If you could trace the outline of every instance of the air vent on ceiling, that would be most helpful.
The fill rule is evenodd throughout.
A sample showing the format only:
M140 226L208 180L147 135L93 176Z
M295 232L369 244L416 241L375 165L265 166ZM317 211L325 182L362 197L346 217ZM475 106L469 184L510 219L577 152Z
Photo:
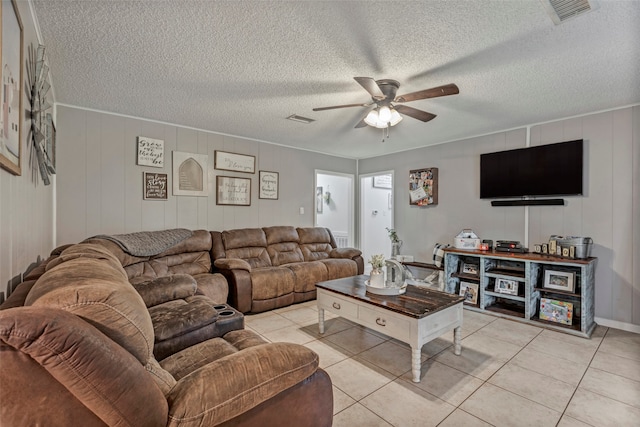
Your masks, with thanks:
M553 21L557 25L571 18L591 11L598 8L596 0L540 0Z
M316 120L312 119L294 114L291 115L286 118L293 121L301 122L302 123L309 124L315 121Z

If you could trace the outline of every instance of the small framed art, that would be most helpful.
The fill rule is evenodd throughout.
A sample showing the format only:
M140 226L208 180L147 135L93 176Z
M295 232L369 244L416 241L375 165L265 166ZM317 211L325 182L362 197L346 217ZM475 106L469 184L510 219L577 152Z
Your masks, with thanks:
M512 295L518 295L518 290L519 284L517 280L514 280L502 278L495 278L495 292Z
M479 285L476 283L472 283L461 281L460 284L460 288L459 295L465 298L464 302L470 304L476 305L478 301L478 293Z
M552 289L564 291L569 292L575 292L575 272L561 271L546 269L544 272L544 280L543 287L548 289Z
M217 186L216 197L216 205L251 206L251 178L242 178L223 176L217 176L216 179Z
M568 325L572 325L573 315L573 304L568 302L561 301L545 298L541 298L540 305L540 313L539 315L540 319L563 324Z
M264 171L260 170L259 173L259 199L269 199L276 200L278 199L279 181L279 173L270 171Z
M461 268L461 273L471 275L478 275L478 266L477 264L469 263L462 263Z

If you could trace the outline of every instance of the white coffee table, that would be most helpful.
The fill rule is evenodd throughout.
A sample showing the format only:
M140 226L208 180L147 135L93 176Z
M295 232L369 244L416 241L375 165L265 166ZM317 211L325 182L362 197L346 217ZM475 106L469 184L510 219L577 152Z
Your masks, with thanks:
M317 283L317 300L319 324L319 333L324 334L324 311L327 310L349 320L411 345L412 352L412 380L420 383L421 351L423 345L449 331L454 330L454 353L458 356L461 352L461 332L464 297L427 288L408 285L406 294L395 296L384 296L367 293L365 286L366 274L352 277Z

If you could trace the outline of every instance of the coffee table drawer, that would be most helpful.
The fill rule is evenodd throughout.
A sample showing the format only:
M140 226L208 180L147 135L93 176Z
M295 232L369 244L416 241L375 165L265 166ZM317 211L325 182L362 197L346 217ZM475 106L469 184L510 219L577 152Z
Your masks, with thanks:
M360 306L358 313L358 320L364 325L370 328L383 333L388 336L401 340L407 340L410 338L411 324L408 318L397 316L387 310L378 310L363 306Z
M357 318L358 312L358 305L354 302L347 299L336 296L331 293L327 293L320 291L317 294L317 304L325 309L344 317L350 317L354 319Z

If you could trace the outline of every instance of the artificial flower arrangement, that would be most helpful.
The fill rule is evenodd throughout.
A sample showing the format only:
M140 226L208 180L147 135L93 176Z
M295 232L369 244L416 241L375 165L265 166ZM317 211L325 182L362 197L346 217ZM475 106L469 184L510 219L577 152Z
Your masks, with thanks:
M384 267L385 262L385 258L383 254L379 254L375 255L372 255L369 261L369 262L372 266L375 269L379 269L383 267Z

